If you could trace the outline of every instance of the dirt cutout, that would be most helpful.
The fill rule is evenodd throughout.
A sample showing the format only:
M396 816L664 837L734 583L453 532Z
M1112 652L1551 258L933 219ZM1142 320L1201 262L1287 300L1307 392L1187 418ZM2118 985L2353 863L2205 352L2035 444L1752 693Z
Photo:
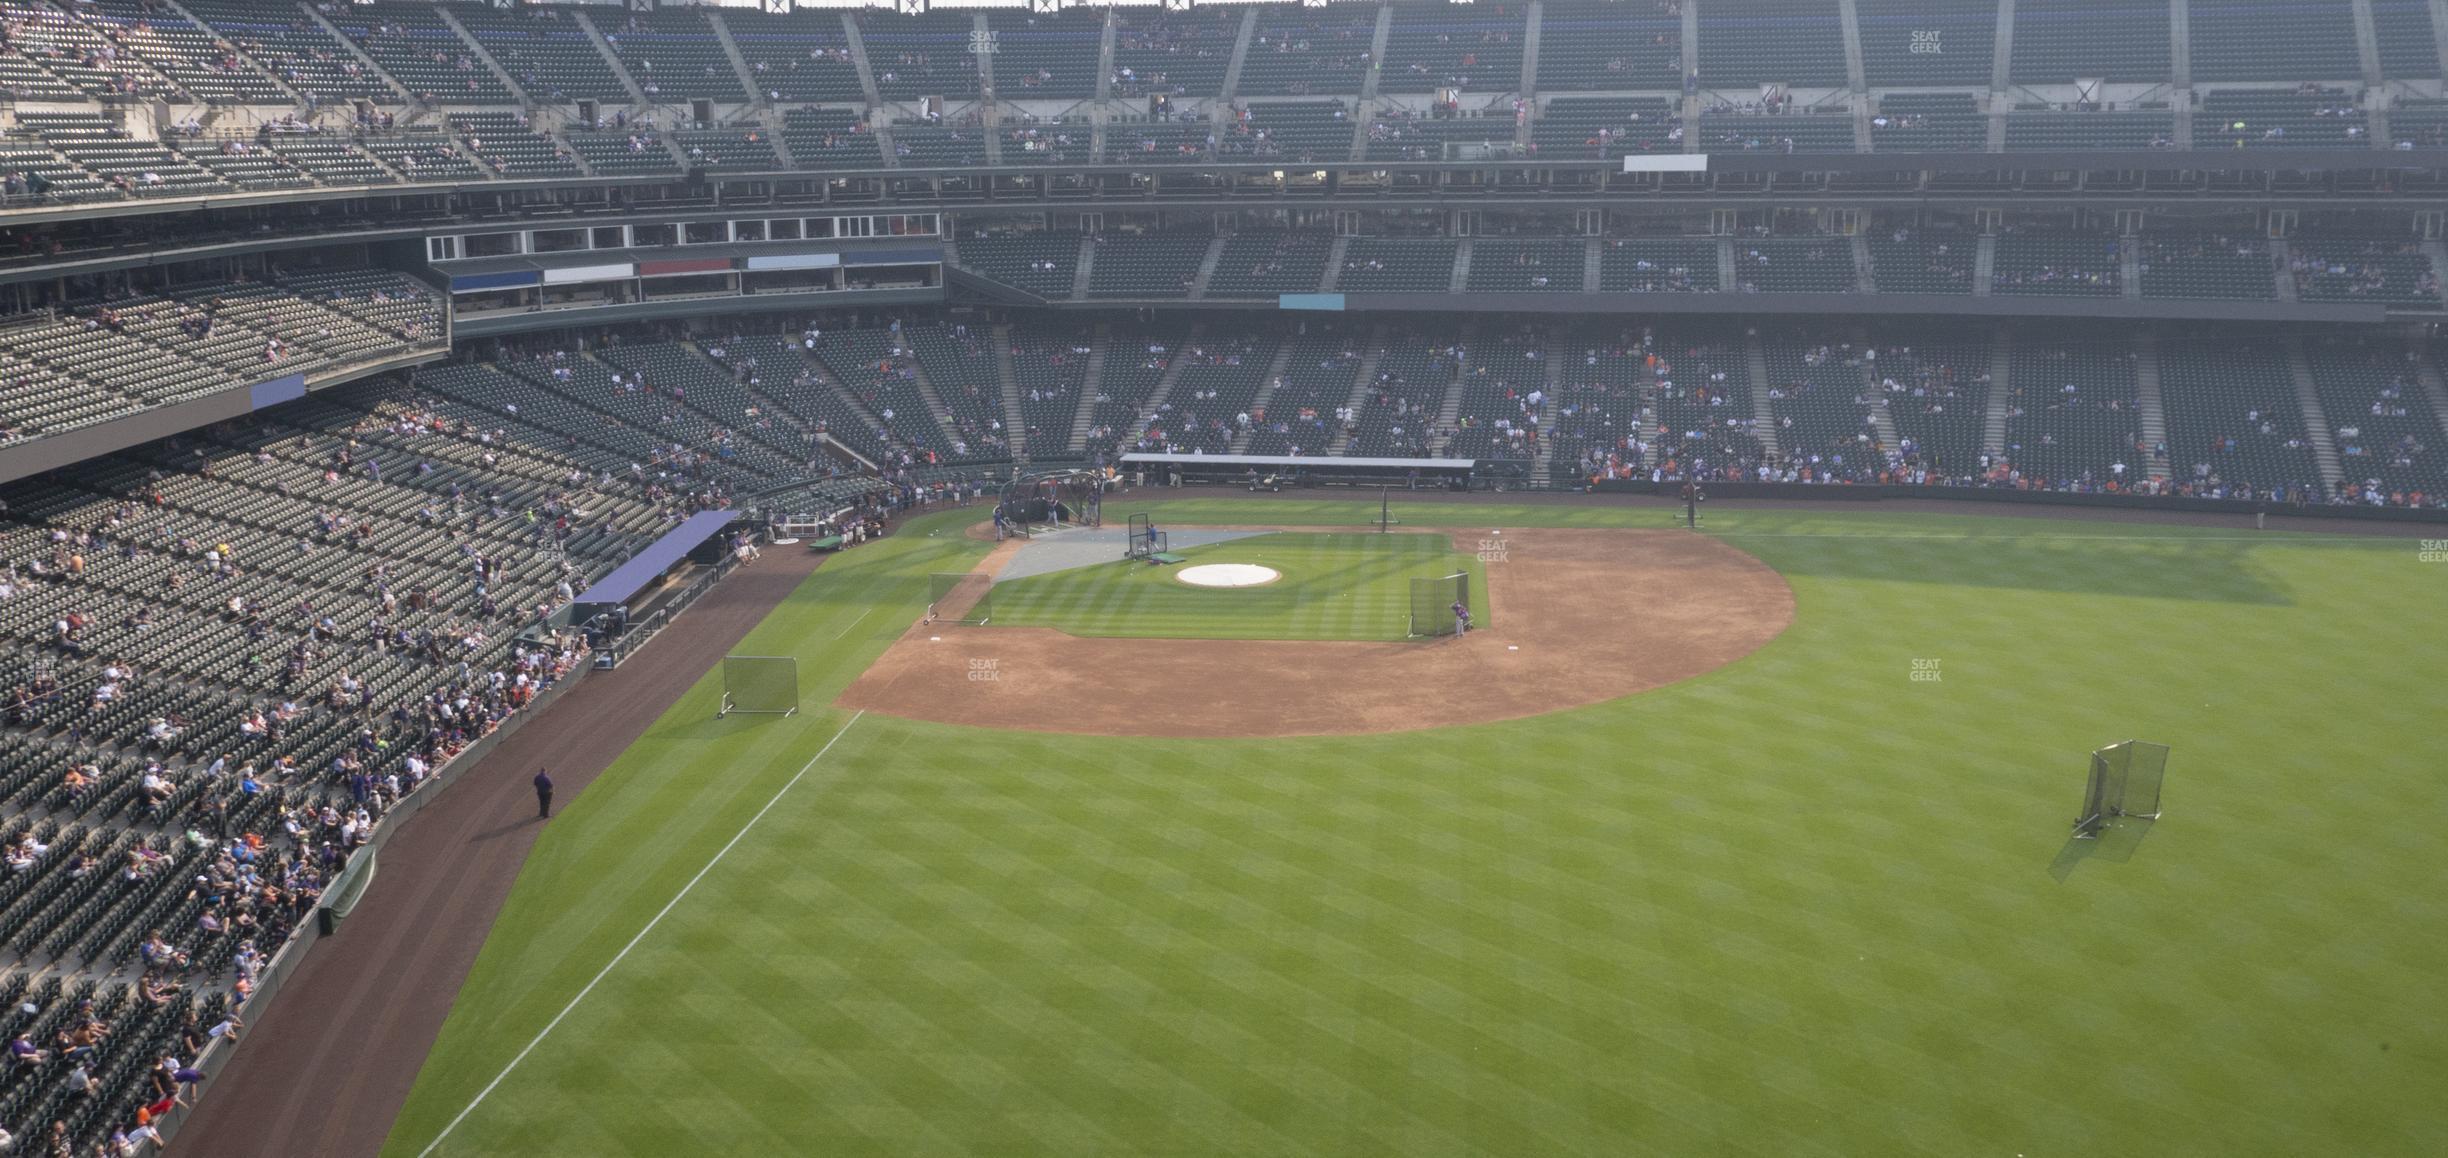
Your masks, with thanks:
M1160 737L1272 737L1393 732L1521 718L1598 703L1692 678L1754 652L1791 624L1795 598L1782 577L1757 559L1706 536L1683 531L1530 529L1494 534L1450 532L1458 551L1483 553L1492 626L1463 637L1403 643L1087 638L1051 629L937 624L914 626L843 692L839 705L917 719L1003 729ZM997 573L1017 548L1006 542L978 566ZM1321 533L1362 528L1286 527L1261 529Z

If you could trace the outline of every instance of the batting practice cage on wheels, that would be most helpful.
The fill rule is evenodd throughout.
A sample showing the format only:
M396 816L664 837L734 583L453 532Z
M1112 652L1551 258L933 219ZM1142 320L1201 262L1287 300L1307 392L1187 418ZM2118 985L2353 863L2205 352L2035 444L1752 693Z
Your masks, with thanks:
M792 715L799 709L796 658L788 657L730 655L723 660L723 693L718 717L735 713Z
M1125 557L1129 559L1148 559L1167 552L1166 533L1153 529L1150 516L1143 514L1134 514L1129 516L1127 545Z
M1470 576L1465 572L1441 577L1411 579L1407 635L1415 638L1454 635L1460 623L1454 612L1455 605L1470 607Z
M2078 838L2093 838L2116 817L2125 816L2155 820L2160 816L2160 795L2166 761L2171 749L2166 745L2128 740L2093 751L2082 816L2075 824L2074 835Z
M1104 475L1096 470L1075 468L1017 473L1006 486L997 508L1008 526L1026 535L1035 526L1100 526Z
M976 572L930 573L930 593L926 623L943 622L983 626L991 617L991 596L993 581L989 575Z

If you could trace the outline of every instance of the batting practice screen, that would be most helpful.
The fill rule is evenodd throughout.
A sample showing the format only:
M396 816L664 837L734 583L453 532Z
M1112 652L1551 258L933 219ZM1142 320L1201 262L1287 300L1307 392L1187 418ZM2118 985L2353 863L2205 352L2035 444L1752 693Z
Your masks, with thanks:
M1454 613L1455 604L1470 607L1470 576L1466 573L1457 573L1449 576L1411 579L1407 635L1414 637L1431 637L1455 634L1458 623Z
M2128 741L2094 750L2082 813L2075 826L2076 836L2091 836L2119 815L2155 819L2160 815L2160 795L2169 748L2165 745L2138 741Z
M927 622L949 622L970 625L982 625L990 621L993 583L991 576L977 572L931 573Z
M723 663L724 690L719 716L737 713L793 715L799 708L796 661L795 657L749 656L725 656Z

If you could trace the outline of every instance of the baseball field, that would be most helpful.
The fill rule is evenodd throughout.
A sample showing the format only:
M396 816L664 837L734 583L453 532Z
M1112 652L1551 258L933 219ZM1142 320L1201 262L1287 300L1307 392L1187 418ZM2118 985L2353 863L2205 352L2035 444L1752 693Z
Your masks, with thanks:
M1357 540L1376 503L1207 500L1106 506L1108 526L1141 509L1167 527L1266 526L1267 536L1197 549L1202 561L1274 557L1286 582L1258 591L1173 590L1163 569L1118 561L1012 580L994 594L1010 625L918 627L932 573L1004 567L1021 549L973 537L980 511L934 514L826 563L737 650L799 658L800 715L715 719L720 674L710 673L545 829L393 1128L386 1154L1599 1155L2431 1155L2448 1132L2448 832L2448 700L2448 567L2407 539L2030 518L1720 510L1695 534L1654 508L1399 504L1401 545ZM2070 841L2090 749L2134 737L2173 745L2161 818ZM1385 633L1392 584L1461 559L1485 584L1487 631L1407 643Z

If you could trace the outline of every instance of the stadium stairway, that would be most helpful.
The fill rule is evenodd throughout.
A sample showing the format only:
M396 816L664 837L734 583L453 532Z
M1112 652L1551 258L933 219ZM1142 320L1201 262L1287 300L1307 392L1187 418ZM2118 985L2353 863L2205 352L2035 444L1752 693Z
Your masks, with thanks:
M607 40L591 18L582 9L573 7L569 12L575 24L585 32L590 42L619 80L635 107L643 109L659 103L649 97L622 61L619 54Z
M1530 479L1535 483L1552 485L1553 443L1561 416L1567 345L1565 333L1558 331L1543 361L1545 373L1544 388L1549 400L1541 415L1537 445L1530 471Z
M2435 417L2441 425L2443 435L2448 435L2448 378L2444 378L2434 358L2421 338L2410 339L2409 350L2413 356L2417 383L2424 392Z
M1354 388L1345 405L1349 412L1357 414L1367 401L1376 377L1386 342L1386 331L1381 327L1372 331L1355 378ZM1337 456L1346 455L1354 436L1348 426L1337 433L1330 445L1328 453Z
M2340 489L2345 476L2342 461L2336 449L2333 429L2326 417L2319 397L2317 385L2300 334L2289 333L2286 338L2287 362L2295 385L2308 439L2326 492L2333 495Z
M1029 443L1026 421L1015 417L1023 414L1016 373L1011 354L1011 327L1007 324L998 324L991 329L991 338L996 348L996 371L1003 402L1006 419L1006 432L1011 453L1015 461L1027 461L1032 453Z
M1585 246L1582 288L1584 293L1597 293L1602 291L1603 281L1603 257L1604 247L1597 239L1593 239Z
M2158 454L2156 448L2169 445L2157 353L2156 334L2146 330L2135 337L2135 378L2139 429L2146 446L2152 450L2147 474L2153 479L2164 481L2172 475L2165 455Z
M1740 283L1735 255L1734 245L1731 239L1721 238L1716 241L1718 273L1718 285L1723 289L1730 292ZM1699 134L1695 133L1690 137L1697 138Z
M883 104L864 40L856 9L845 9L838 15L844 27L846 41L860 84L866 107L871 110L881 108ZM884 150L884 156L889 158L894 154L889 147Z
M1440 456L1452 440L1457 429L1468 376L1473 361L1467 352L1471 349L1477 338L1475 321L1466 320L1458 343L1466 352L1464 357L1456 360L1455 368L1438 408L1432 432L1436 440L1430 445L1431 456ZM1470 242L1466 239L1462 244L1466 253Z
M1998 0L1994 31L1992 73L1989 88L1993 94L2004 94L2011 86L2010 80L2016 0ZM1992 100L1993 123L1990 147L1996 150L2002 141L2002 112L2006 100Z
M1866 70L1861 42L1860 25L1856 0L1838 0L1839 24L1846 64L1848 90L1858 95L1867 91ZM1866 112L1861 102L1855 102L1857 120L1863 122L1856 140L1867 142ZM1869 151L1865 144L1862 151Z
M1878 293L1874 275L1874 264L1871 258L1867 235L1857 231L1850 239L1852 258L1856 272L1856 284L1858 292L1865 294Z
M448 6L436 6L433 10L458 37L471 59L483 65L506 90L521 97L522 103L531 109L542 103L526 92L503 66L477 39L452 11Z
M1383 69L1391 36L1394 4L1380 5L1377 13L1369 59L1370 66L1365 73L1360 96L1363 101L1373 100L1378 96Z
M938 428L948 434L958 429L958 425L935 389L926 368L922 357L913 356L908 361L913 374L913 383L932 420ZM1007 410L1007 414L1017 413Z
M1111 97L1111 86L1115 70L1115 51L1120 23L1109 8L1101 26L1097 77L1094 98L1099 108L1103 108ZM1092 141L1092 156L1102 156L1102 139ZM1103 127L1102 121L1092 125L1092 134L1101 138Z
M236 39L223 37L218 31L172 0L165 0L166 15L192 23L199 31L208 31L212 39L225 46L228 53L247 67L256 70L277 89L301 105L308 103L303 92L282 77L281 70L268 66L249 51ZM217 105L212 112L221 111Z
M1771 381L1767 367L1764 348L1756 331L1747 331L1744 340L1744 351L1752 388L1755 422L1751 432L1761 445L1765 461L1778 461L1783 457L1777 434L1777 422L1766 387Z
M2281 238L2272 238L2268 243L2274 266L2274 283L2277 299L2284 302L2295 302L2300 300L2299 288L2293 271L2291 250L2288 240Z
M2378 35L2370 3L2366 0L2355 0L2350 5L2350 12L2357 49L2358 60L2362 82L2368 90L2379 91L2384 85L2383 72L2380 62ZM2384 131L2383 113L2376 109L2372 114L2373 139L2377 142L2390 140Z
M1219 104L1229 104L1237 95L1239 82L1253 37L1253 30L1258 14L1258 6L1253 5L1244 10L1219 93Z
M304 17L344 48L368 74L380 78L392 87L405 99L416 90L387 70L352 39L345 35L312 5L298 5Z
M1993 460L2004 456L2007 420L2012 392L2012 364L2014 332L2012 327L1998 327L1993 345L1990 371L1991 383L1987 394L1981 448L1981 453Z
M1084 385L1072 429L1064 448L1066 453L1077 454L1085 450L1087 437L1094 424L1093 418L1097 395L1103 380L1104 369L1111 342L1111 332L1108 324L1100 322L1096 325L1094 338L1085 371Z
M1119 442L1128 445L1144 435L1176 386L1189 360L1181 355L1199 344L1207 329L1203 322L1193 322L1186 336L1172 350L1165 370L1153 392L1141 404L1139 413L1135 416ZM1100 378L1091 377L1091 391Z
M1449 283L1448 292L1460 294L1466 291L1474 247L1474 239L1465 236L1456 243L1456 256Z
M1537 88L1536 81L1541 49L1543 25L1543 0L1528 0L1521 62L1522 72L1518 91L1525 100L1535 100Z
M1250 405L1251 413L1261 415L1265 413L1288 366L1296 343L1287 339L1279 344L1260 382L1260 386ZM1247 452L1257 428L1255 423L1238 431L1230 447L1231 454L1243 454Z
M1319 288L1321 292L1334 292L1339 284L1339 277L1346 260L1351 239L1349 235L1339 235L1335 239L1330 250L1325 271Z
M2122 285L2122 296L2128 299L2141 299L2143 289L2141 273L2140 246L2138 238L2128 237L2120 240L2120 274Z
M1901 445L1900 433L1892 416L1889 397L1879 384L1875 363L1867 360L1860 363L1862 395L1872 401L1867 411L1880 441L1880 449L1885 461L1892 462ZM1866 332L1857 328L1853 336L1857 348L1866 350L1874 347Z
M2194 97L2190 53L2189 3L2185 0L2169 0L2171 59L2171 83L2176 91L2176 107L2180 109L2197 107ZM2177 118L2181 132L2183 122L2190 119L2182 116Z
M719 7L710 5L703 9L718 43L729 61L744 90L752 96L754 105L759 108L770 108L771 104L766 94L767 90L759 86L752 67L748 64L727 24L721 17ZM779 142L779 135L772 138Z
M1071 300L1082 300L1086 297L1091 282L1092 270L1097 249L1093 233L1083 232L1080 238L1074 280L1070 296Z
M1189 294L1190 300L1203 300L1217 267L1227 239L1221 235L1212 240L1202 257Z
M1998 240L1994 234L1980 236L1976 250L1971 293L1976 296L1990 296L1992 292Z

